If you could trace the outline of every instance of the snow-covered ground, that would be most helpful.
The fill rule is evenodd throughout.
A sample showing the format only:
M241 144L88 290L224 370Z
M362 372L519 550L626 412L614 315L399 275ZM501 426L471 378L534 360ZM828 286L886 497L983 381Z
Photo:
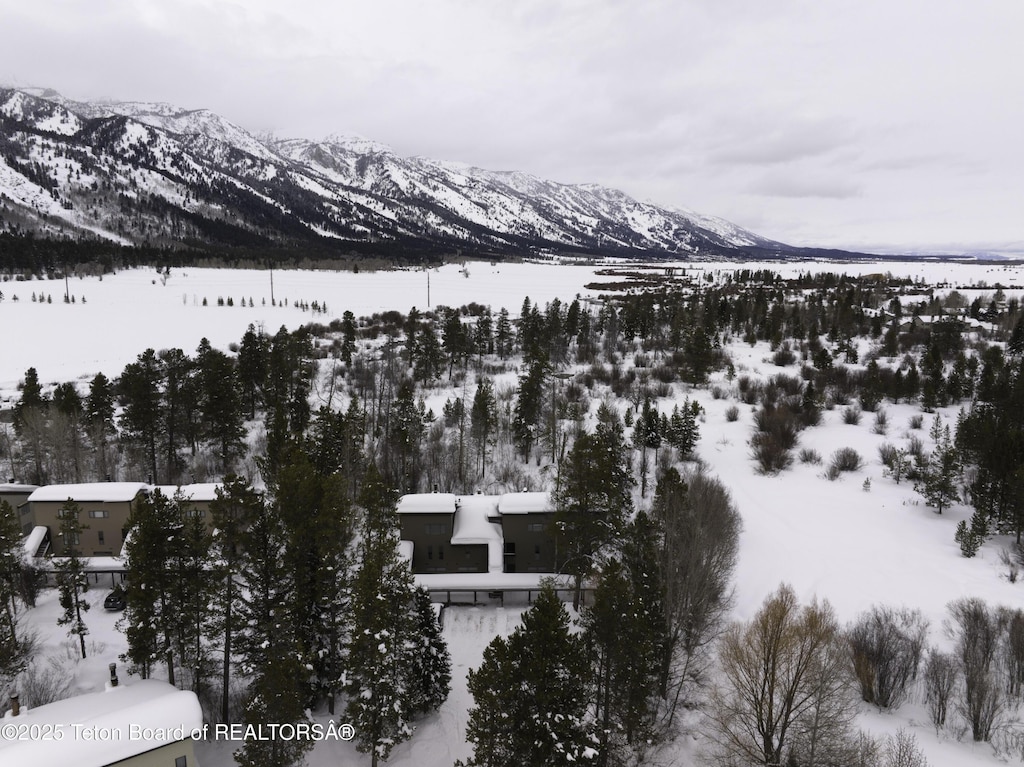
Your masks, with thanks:
M899 485L883 475L876 448L884 441L904 445L915 406L884 404L890 421L886 436L873 433L874 416L866 412L859 425L843 424L840 410L826 411L821 425L802 432L800 446L816 449L826 464L835 449L852 446L864 459L863 468L832 483L823 477L824 466L799 464L775 478L756 475L750 455L751 408L739 403L740 419L729 423L724 412L736 399L712 399L710 388L683 392L677 385L676 396L697 398L705 409L698 453L731 492L744 521L735 592L735 618L748 619L781 581L791 584L801 599L829 599L844 623L875 603L919 608L931 622L930 642L949 646L943 627L946 604L962 596L979 596L994 604L1024 608L1024 585L1008 583L997 555L1005 541L989 541L974 560L962 558L952 536L958 520L970 517L968 508L956 504L940 516L924 505L906 480ZM63 281L0 282L3 352L0 356L0 396L11 397L26 368L35 365L44 384L88 378L100 371L113 378L146 347L179 346L191 353L204 335L219 348L239 339L249 323L261 323L270 331L312 321L326 322L349 309L358 316L387 309L426 308L426 274L421 271L377 273L274 272L274 296L288 299L288 307L270 307L269 273L238 270L174 269L165 284L153 270L130 270L111 276L72 280L75 305L62 304ZM467 710L472 702L465 688L465 672L478 664L491 637L510 633L518 623L521 607L457 607L446 611L444 633L453 654L453 694L437 713L421 722L414 739L394 750L389 765L447 766L470 753L463 736ZM430 272L431 304L458 305L473 301L517 312L525 295L538 302L593 294L582 287L593 280L598 267L471 263L465 267L449 266ZM1024 286L1024 266L888 262L844 264L743 264L744 268L770 268L789 274L802 271L889 272L957 286ZM894 713L863 712L860 724L879 736L908 726L934 767L1001 764L987 744L977 745L931 729L921 700L912 700ZM111 616L97 603L87 617L95 652L85 662L66 661L77 692L100 689L107 667L125 647ZM734 344L730 350L738 374L757 377L796 370L775 368L767 345ZM49 652L68 657L63 630L56 627L56 596L48 591L32 616ZM370 763L349 744L323 743L308 757L310 766ZM206 767L231 764L231 743L200 746L199 758ZM699 765L700 735L681 740L669 762ZM297 301L327 303L327 315L314 316L293 306ZM40 305L29 300L32 292L52 295L54 303ZM928 445L929 415L915 433ZM732 271L734 264L700 264L701 269ZM233 297L236 307L216 307L217 296ZM719 373L712 382L728 391L734 386ZM89 598L98 602L106 591L102 582ZM672 401L660 400L660 409L671 411ZM254 308L236 305L252 296ZM955 410L942 413L952 423Z

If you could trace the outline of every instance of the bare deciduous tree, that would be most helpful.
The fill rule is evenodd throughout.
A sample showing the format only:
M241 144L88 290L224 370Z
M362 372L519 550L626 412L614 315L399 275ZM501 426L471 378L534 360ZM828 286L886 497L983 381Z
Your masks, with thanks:
M785 585L769 596L749 624L733 624L722 636L719 655L724 678L712 691L709 719L717 749L714 756L720 764L782 765L791 757L801 764L823 764L822 755L853 739L848 727L852 716L852 670L840 628L830 605L825 602L801 606L791 588Z
M664 607L668 641L661 684L664 702L663 720L670 724L680 703L686 703L687 688L702 684L710 658L709 646L721 631L725 616L731 604L731 580L736 560L741 521L724 486L715 478L696 471L682 478L675 469L668 469L659 482L653 513L662 531L661 569L664 581Z

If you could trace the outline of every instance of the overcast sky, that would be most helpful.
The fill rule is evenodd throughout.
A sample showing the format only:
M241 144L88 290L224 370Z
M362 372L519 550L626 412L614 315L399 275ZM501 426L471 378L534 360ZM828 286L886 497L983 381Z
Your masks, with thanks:
M53 87L69 98L163 101L189 108L208 108L250 130L317 139L333 133L356 134L387 144L397 153L465 162L495 170L517 169L565 183L596 182L621 189L640 199L723 217L768 237L793 244L868 249L1024 249L1024 0L364 0L237 0L0 0L0 83Z

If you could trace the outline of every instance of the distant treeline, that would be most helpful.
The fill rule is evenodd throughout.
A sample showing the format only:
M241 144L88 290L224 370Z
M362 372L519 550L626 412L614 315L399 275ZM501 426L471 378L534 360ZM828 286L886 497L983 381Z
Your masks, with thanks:
M385 269L393 266L436 265L469 255L491 259L507 258L509 254L460 252L439 244L415 240L379 242L327 242L288 246L270 242L243 246L192 244L186 247L123 246L108 241L56 239L0 232L0 274L34 276L63 274L64 270L104 273L135 267L174 267L201 266L243 268L280 268Z

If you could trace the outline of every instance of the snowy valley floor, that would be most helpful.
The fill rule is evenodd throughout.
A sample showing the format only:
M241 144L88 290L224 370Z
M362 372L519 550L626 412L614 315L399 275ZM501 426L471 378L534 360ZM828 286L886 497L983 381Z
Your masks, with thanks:
M863 457L864 467L833 482L824 479L824 466L799 463L776 477L758 475L750 455L751 408L732 397L713 399L713 384L730 393L736 385L719 372L707 388L689 390L675 384L675 401L695 397L705 409L698 452L711 474L718 476L729 490L744 522L735 585L735 619L748 620L780 582L792 585L801 600L829 599L844 624L872 605L918 607L930 622L929 643L947 650L952 644L943 627L947 603L964 596L979 596L993 605L1024 608L1024 583L1010 583L998 554L1006 539L989 540L975 559L964 559L952 537L958 520L970 518L970 509L958 503L940 516L926 506L908 481L897 484L883 473L877 447L885 441L902 447L911 433L928 443L929 414L920 430L909 430L910 416L921 413L919 406L884 404L890 420L887 435L874 434L871 412L856 425L844 424L840 410L824 411L822 424L801 433L799 447L814 448L826 464L835 449L851 446ZM4 341L12 352L0 366L0 391L9 398L27 365L38 366L45 382L80 379L102 371L112 378L145 347L177 345L191 351L205 334L219 347L238 340L250 320L274 327L323 319L293 309L260 310L258 293L255 308L196 307L192 297L256 293L252 273L188 269L189 277L172 274L172 286L162 287L142 271L82 282L90 310L72 316L75 306L36 306L27 299L42 283L18 283L19 304L0 303L0 323L19 330ZM453 693L437 713L421 721L412 740L394 749L389 766L446 767L471 753L463 734L471 700L466 689L465 671L478 665L491 637L508 634L518 625L522 607L454 607L446 610L444 632L453 657ZM472 301L517 309L526 294L533 300L571 299L593 275L593 269L528 265L500 266L473 264L466 279L452 267L434 280L434 289L451 291L433 300L456 305ZM126 647L114 624L118 616L101 608L109 580L89 592L90 658L76 663L72 646L57 625L56 593L48 589L29 616L48 654L60 660L78 693L102 688L108 667ZM383 273L360 283L350 275L328 275L316 282L297 272L293 297L328 302L331 317L351 308L357 315L387 307L407 311L413 304L425 305L421 275L408 272L390 284ZM914 734L933 767L968 767L1006 763L987 745L932 730L919 691L895 713L880 713L865 705L858 724L878 737L906 727ZM781 372L796 376L797 368L775 368L768 345L735 343L729 348L738 374L761 378ZM370 764L351 744L323 743L306 760L311 767ZM701 737L698 726L667 748L659 764L700 765ZM231 743L201 744L197 754L204 767L226 767L233 764ZM145 311L145 321L128 335L119 335L122 312ZM962 280L993 279L988 266L975 266ZM910 273L959 271L960 267L925 264ZM1024 269L1003 276L1004 283L1024 284ZM739 420L728 422L725 409L738 404ZM942 412L945 422L955 423L955 407ZM52 283L45 288L56 297L64 283ZM836 271L850 267L829 264L813 268ZM673 400L662 399L659 408L671 412ZM119 303L119 295L133 296L128 304ZM876 272L899 266L875 265Z

